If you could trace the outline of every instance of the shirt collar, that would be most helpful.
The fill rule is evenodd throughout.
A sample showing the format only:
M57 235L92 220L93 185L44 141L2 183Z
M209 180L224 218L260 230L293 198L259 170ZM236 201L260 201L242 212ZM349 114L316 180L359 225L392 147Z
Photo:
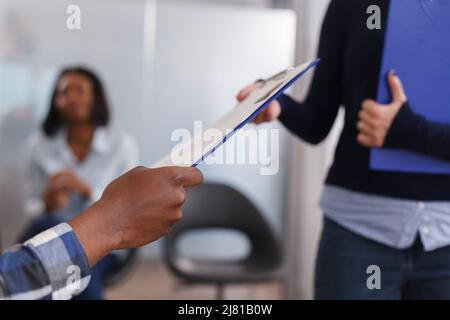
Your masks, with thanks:
M112 141L110 131L106 128L97 127L95 131L92 143L92 151L98 153L102 155L106 154L111 149L112 145ZM57 137L57 142L60 148L64 152L65 156L72 158L73 156L71 151L68 146L67 141L67 133L65 129L61 129Z

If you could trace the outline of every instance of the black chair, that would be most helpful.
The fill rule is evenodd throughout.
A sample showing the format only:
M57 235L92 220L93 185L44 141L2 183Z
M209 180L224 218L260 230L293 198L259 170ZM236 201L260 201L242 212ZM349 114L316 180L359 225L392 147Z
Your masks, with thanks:
M138 255L138 249L129 249L125 250L122 250L114 252L118 260L116 264L111 268L105 271L102 275L101 280L103 287L107 288L117 284L125 278L130 272L131 268L135 265Z
M187 190L187 200L183 207L183 218L165 238L164 247L164 259L170 270L188 283L215 283L217 287L217 299L224 299L224 285L228 283L260 282L273 279L278 276L277 272L281 264L281 251L275 235L264 218L256 207L241 193L229 186L218 184L208 183L201 186ZM240 261L223 261L188 258L181 255L176 248L180 237L188 232L201 231L213 228L223 228L241 232L248 237L251 247L249 255Z

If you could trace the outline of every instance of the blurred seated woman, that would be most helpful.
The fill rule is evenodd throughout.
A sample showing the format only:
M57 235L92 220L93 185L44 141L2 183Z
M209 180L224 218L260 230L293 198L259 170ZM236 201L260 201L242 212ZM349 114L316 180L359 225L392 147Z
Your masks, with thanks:
M28 146L28 170L26 178L26 211L35 219L21 238L21 242L55 225L72 218L98 199L108 183L137 164L138 154L137 145L131 136L117 131L108 126L110 118L110 110L101 81L92 71L79 67L62 70L58 78L51 99L49 111L42 125L42 131L31 137ZM111 254L98 263L93 269L89 286L78 298L83 299L102 299L101 275L114 265L116 256Z

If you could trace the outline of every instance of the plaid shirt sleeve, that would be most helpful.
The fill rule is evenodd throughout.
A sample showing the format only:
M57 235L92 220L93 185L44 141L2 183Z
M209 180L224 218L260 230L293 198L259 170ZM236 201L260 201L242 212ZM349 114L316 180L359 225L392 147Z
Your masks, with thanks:
M89 283L90 271L87 258L81 245L71 227L65 222L39 234L21 245L16 245L0 256L0 299L69 299L83 291Z

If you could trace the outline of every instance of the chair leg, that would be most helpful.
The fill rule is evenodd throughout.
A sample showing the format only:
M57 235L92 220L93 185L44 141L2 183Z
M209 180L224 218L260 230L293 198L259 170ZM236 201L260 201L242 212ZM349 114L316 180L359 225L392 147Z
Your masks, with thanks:
M217 291L216 300L224 300L225 288L224 284L222 283L217 283Z

